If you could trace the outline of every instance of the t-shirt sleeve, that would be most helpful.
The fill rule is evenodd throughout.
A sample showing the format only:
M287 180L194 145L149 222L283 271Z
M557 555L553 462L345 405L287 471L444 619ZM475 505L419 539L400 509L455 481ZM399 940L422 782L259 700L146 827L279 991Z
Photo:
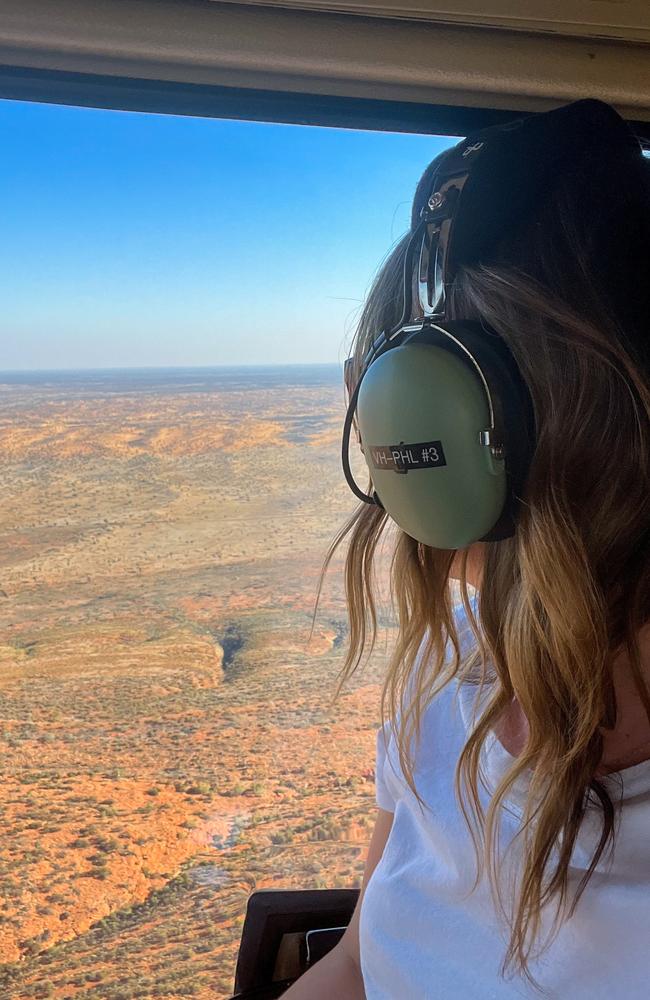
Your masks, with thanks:
M383 727L379 728L376 735L376 757L375 780L375 796L377 805L382 809L392 812L395 810L395 799L388 786L385 774L385 767L391 733L390 723L386 722Z
M453 609L453 615L458 635L461 656L465 657L476 648L476 638L472 631L468 617L463 604L458 602ZM477 595L470 596L470 606L475 616L478 617ZM449 655L451 658L451 644L449 647Z

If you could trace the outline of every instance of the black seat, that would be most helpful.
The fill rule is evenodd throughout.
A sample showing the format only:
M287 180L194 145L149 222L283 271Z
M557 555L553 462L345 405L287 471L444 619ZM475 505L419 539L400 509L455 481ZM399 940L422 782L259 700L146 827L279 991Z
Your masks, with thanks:
M343 889L293 890L260 890L249 896L236 969L234 989L237 1000L275 1000L312 965L330 951L340 939L350 920L359 895L359 888Z

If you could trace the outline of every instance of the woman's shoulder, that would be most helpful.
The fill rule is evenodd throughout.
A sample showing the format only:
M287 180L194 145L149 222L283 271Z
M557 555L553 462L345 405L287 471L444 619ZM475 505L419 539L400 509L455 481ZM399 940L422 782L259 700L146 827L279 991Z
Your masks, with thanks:
M422 711L419 738L412 735L409 747L415 783L421 794L432 791L431 782L437 787L440 780L446 782L449 774L453 777L456 762L481 709L482 697L476 685L452 678L428 700ZM377 777L377 802L383 808L393 810L398 798L410 791L401 766L397 738L401 723L399 715L396 720L387 720L376 733ZM455 612L461 643L461 655L466 655L472 645L473 637L463 606ZM423 645L418 656L426 655ZM408 691L408 699L412 699L413 693Z
M466 742L468 733L467 724L470 717L471 697L467 698L456 681L452 680L428 703L422 715L419 738L412 737L409 748L414 784L421 798L439 812L445 809L444 802L448 800L451 808L454 801L453 784L457 761ZM400 800L411 805L415 797L402 767L395 729L389 719L376 733L376 803L381 808L394 812Z

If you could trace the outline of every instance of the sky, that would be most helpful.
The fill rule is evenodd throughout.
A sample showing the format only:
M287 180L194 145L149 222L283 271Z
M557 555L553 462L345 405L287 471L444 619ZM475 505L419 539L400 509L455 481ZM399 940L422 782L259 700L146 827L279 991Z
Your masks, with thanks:
M0 101L0 124L3 152L0 162L0 289L1 303L0 370L342 362L363 297L381 260L408 227L410 203L418 178L431 158L455 140L436 137L144 114Z

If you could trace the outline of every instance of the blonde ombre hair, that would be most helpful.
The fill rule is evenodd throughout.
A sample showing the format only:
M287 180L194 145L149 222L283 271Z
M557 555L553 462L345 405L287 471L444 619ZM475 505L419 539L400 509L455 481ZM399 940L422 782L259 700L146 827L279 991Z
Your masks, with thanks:
M436 693L453 679L486 686L488 704L463 748L456 770L456 792L477 851L477 881L486 867L494 897L512 930L501 973L520 971L535 985L529 966L572 913L602 854L614 844L616 805L597 773L603 750L602 729L615 727L617 715L612 666L616 652L626 651L638 693L650 720L650 693L642 678L639 630L650 618L650 383L648 359L650 301L647 247L650 242L650 197L646 163L639 157L639 169L619 182L608 203L595 210L590 198L612 180L614 164L592 162L558 179L551 197L480 265L460 271L450 290L449 317L482 318L503 337L513 353L532 396L538 433L514 537L485 545L484 573L473 606L466 576L467 549L461 554L460 593L477 645L463 658L452 609L457 602L448 577L456 552L431 549L398 530L390 565L391 592L399 628L382 692L381 713L394 730L402 771L419 801L410 746L418 742L424 710ZM349 646L334 698L376 642L377 620L374 564L389 518L382 509L361 504L331 544L323 574L340 542L348 540L344 579L349 613ZM515 697L528 720L528 739L484 811L479 800L480 752L492 729ZM354 338L356 372L374 336L399 318L406 236L392 251L371 288ZM514 898L505 899L499 876L498 824L501 810L515 780L526 772L529 778L527 805L522 819L523 863ZM575 892L570 892L568 867L588 802L601 811L601 834L590 864ZM548 903L555 907L552 934L541 942L541 911Z

